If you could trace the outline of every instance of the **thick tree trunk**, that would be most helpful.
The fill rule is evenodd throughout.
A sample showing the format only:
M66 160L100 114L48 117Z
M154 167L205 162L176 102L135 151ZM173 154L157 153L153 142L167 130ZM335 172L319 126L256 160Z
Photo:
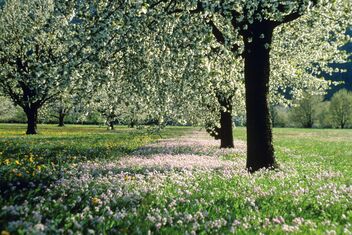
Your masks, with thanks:
M234 148L233 137L233 132L232 117L231 112L229 112L221 111L220 124L221 124L219 136L221 141L220 148Z
M272 39L273 28L267 23L256 23L250 26L249 34L244 35L245 45L245 77L247 124L247 168L251 173L262 168L271 168L275 166L274 149L272 143L272 130L268 102L270 68L270 47Z
M27 129L26 134L29 135L37 134L37 119L38 109L34 108L29 108L25 110L25 111L27 118Z
M64 121L64 119L66 115L62 113L59 113L59 122L58 126L60 127L64 127L65 126Z

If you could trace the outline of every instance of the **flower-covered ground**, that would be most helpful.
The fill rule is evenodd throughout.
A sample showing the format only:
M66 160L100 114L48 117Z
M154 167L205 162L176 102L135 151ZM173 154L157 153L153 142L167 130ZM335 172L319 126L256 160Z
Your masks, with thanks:
M286 129L275 129L275 143L280 169L249 174L245 170L245 129L235 128L235 149L220 150L217 142L208 137L205 132L188 128L172 128L164 130L160 136L120 128L114 132L107 132L104 128L82 127L66 127L63 132L56 128L48 126L41 135L30 137L20 135L16 127L0 126L1 169L0 230L5 234L134 234L284 234L351 234L352 230L352 131L342 131Z

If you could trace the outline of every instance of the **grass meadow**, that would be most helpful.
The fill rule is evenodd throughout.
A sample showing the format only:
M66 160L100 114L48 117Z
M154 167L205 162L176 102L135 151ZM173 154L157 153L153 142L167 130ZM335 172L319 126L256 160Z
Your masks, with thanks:
M274 129L274 140L277 158L280 168L275 170L264 170L251 175L245 171L245 128L235 128L235 150L219 150L217 141L211 140L201 129L186 127L169 127L157 134L118 126L115 131L107 131L105 127L89 126L68 126L61 128L51 125L39 125L40 134L35 136L24 136L25 126L16 124L0 124L0 235L15 234L352 234L352 130L288 129Z

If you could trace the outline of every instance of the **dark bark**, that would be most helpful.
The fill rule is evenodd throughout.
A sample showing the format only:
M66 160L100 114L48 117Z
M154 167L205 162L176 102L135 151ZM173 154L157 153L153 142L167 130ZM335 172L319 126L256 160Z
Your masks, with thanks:
M232 102L231 104L232 97L227 97L223 95L219 94L217 96L219 104L220 104L223 109L221 109L220 114L220 124L219 137L221 142L220 147L221 148L232 148L234 147L233 138L233 133L232 112Z
M232 113L232 109L231 98L227 98L224 96L220 94L217 95L218 101L219 103L222 109L221 108L220 115L220 127L216 127L213 123L210 123L206 124L206 129L209 134L217 140L220 139L220 148L232 148L234 147L233 140L233 130Z
M211 136L217 140L220 139L220 128L216 126L212 123L206 123L205 126L206 131L211 135L209 136Z
M135 126L135 121L133 120L132 119L128 126L130 128L134 128Z
M244 54L245 58L245 77L247 124L247 168L251 173L262 168L271 168L275 166L274 149L272 143L272 131L270 113L268 103L270 68L270 48L274 26L267 22L253 23L244 35L245 46L245 50Z
M64 121L64 117L65 119L66 114L62 113L59 113L59 118L58 116L59 122L58 126L60 127L64 127L65 126Z
M312 128L314 123L313 112L314 112L313 109L312 105L310 105L309 112L307 114L307 123L305 125L306 128Z
M109 125L110 130L114 130L114 123L115 122L111 121L110 120Z
M220 124L221 124L220 131L220 142L221 140L220 148L234 148L233 137L233 132L232 117L231 112L229 112L221 111Z
M27 117L27 129L26 134L28 135L32 135L37 134L37 119L38 109L36 108L26 108L25 112Z
M341 129L344 129L345 127L345 122L343 120L340 125Z
M312 128L313 126L313 121L312 120L308 120L308 122L304 123L303 126L305 128Z

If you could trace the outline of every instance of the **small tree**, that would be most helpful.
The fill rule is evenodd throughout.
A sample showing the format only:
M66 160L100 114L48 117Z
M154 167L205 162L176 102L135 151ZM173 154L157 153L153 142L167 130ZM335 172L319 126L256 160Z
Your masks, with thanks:
M52 117L56 119L59 127L64 127L65 125L65 119L68 114L72 111L75 106L77 100L77 96L71 95L67 92L66 92L59 95L49 102L43 108L43 113L48 117Z
M329 111L330 109L331 120L333 125L338 127L342 129L346 127L352 120L352 93L346 90L347 89L342 89L334 94L331 100L330 106Z
M322 97L320 96L312 95L307 93L303 96L305 97L299 101L298 102L295 107L292 108L290 115L291 120L301 126L305 128L312 128L315 123L317 119L317 115L318 111L317 109L318 105L322 102Z
M270 111L272 123L273 128L274 127L286 127L288 123L288 118L287 111L288 111L287 107L282 106L278 105L274 105L270 106Z
M319 123L319 128L332 128L331 119L331 115L329 110L330 108L330 101L324 101L319 104L317 108L317 119Z

